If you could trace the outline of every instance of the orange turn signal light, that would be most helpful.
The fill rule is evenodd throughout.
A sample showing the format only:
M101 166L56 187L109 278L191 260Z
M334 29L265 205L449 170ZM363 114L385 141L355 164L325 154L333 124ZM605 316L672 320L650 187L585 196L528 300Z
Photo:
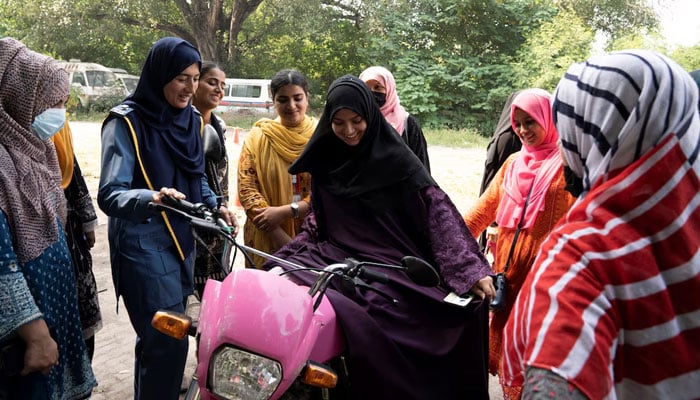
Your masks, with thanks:
M338 378L337 374L331 368L309 361L300 374L302 382L312 386L323 388L334 388L337 384Z
M187 336L192 322L189 316L184 314L170 311L157 311L154 315L151 324L158 331L176 339L182 339Z

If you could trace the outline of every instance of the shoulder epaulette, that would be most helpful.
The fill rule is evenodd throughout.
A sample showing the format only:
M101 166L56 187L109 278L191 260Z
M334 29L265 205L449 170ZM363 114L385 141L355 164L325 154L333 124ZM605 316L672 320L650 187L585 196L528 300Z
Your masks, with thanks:
M125 116L133 110L129 105L125 104L120 104L110 109L110 113L120 116Z

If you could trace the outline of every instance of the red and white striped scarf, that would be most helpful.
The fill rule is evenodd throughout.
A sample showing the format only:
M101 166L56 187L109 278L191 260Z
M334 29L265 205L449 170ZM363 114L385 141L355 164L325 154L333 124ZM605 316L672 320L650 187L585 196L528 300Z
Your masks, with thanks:
M590 398L700 398L700 224L700 184L697 155L700 144L700 118L697 111L698 91L690 76L671 60L650 51L629 51L591 58L586 63L571 67L558 86L554 111L564 150L564 158L574 171L584 176L584 194L546 241L522 289L504 331L504 384L522 386L525 369L531 366L550 370L568 380Z

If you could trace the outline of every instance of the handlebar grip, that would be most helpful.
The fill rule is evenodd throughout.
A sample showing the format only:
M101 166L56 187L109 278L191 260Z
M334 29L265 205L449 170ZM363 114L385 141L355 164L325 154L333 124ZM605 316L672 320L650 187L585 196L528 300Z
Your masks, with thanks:
M197 211L198 207L192 203L185 200L175 198L168 195L164 195L160 197L162 203L177 209L180 210L192 213Z
M382 272L366 269L362 269L359 274L361 278L367 281L373 282L386 283L390 281L388 275Z

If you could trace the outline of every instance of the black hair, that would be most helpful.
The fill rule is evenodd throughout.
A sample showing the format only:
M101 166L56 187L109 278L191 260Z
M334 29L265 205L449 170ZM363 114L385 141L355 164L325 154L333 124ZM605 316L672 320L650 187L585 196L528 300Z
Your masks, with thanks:
M295 85L301 87L308 96L308 81L306 77L300 72L296 70L290 69L285 69L278 72L272 77L271 82L270 88L273 100L275 98L276 92L280 90L283 87L289 84Z
M200 77L205 75L210 71L214 69L219 69L223 71L223 69L218 63L211 61L203 61L201 65L200 73Z

